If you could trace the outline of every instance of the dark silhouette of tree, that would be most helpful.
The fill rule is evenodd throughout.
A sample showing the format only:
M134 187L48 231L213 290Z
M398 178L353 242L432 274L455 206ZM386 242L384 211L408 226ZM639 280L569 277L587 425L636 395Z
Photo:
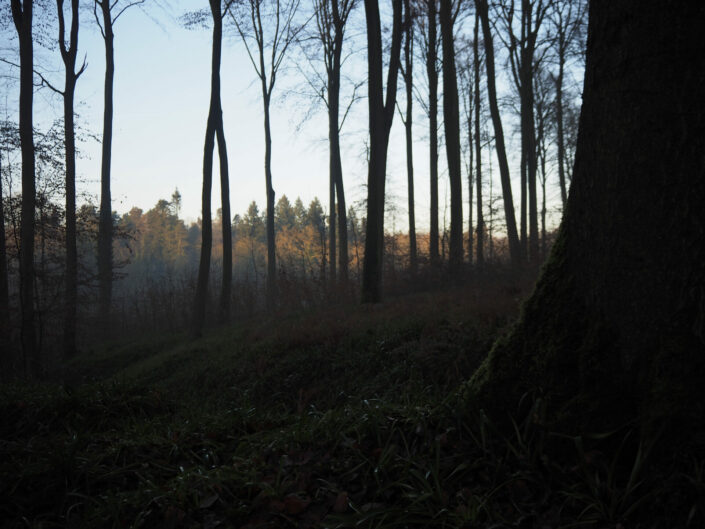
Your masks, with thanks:
M221 287L220 310L219 316L222 323L229 318L232 282L232 229L230 221L229 184L227 149L224 134L222 113L220 71L222 49L223 17L227 15L231 2L225 2L224 10L220 0L209 0L211 15L213 22L211 77L211 91L204 146L202 201L202 240L194 310L193 332L197 337L202 334L205 318L212 245L212 225L211 200L214 147L217 138L220 167L221 186L223 251L223 278Z
M98 241L99 316L101 329L104 335L108 335L110 331L110 314L112 299L112 286L113 262L112 249L113 235L111 189L112 128L113 122L113 94L115 65L114 58L114 36L113 27L121 15L132 6L143 4L145 0L136 0L129 2L122 2L118 0L94 0L94 15L104 40L106 64L104 90L104 109L102 143L101 174L100 213Z
M507 232L511 261L514 266L520 265L522 261L521 248L517 231L509 168L506 151L503 128L497 99L496 86L494 50L489 18L487 0L476 0L476 8L479 13L482 26L485 48L485 59L487 74L487 96L495 132L494 139L499 165Z
M10 320L9 297L9 289L6 242L5 217L2 176L2 161L3 153L0 147L0 345L3 345L3 350L8 352Z
M482 268L484 264L484 227L482 192L482 149L480 127L481 106L480 87L481 64L480 61L479 27L480 21L479 12L476 8L475 13L475 20L473 38L473 54L474 114L474 125L475 129L474 142L476 164L475 177L477 201L476 254L476 262L478 267Z
M678 425L701 431L705 402L702 383L705 372L705 208L701 207L705 199L705 101L701 95L705 80L705 3L694 2L631 1L615 2L594 1L590 3L586 71L574 174L563 221L550 257L532 296L524 305L521 319L508 336L498 342L469 385L489 406L503 410L526 392L540 393L549 407L549 417L577 425L584 431L606 431L636 417L648 429L669 425L672 432L680 432Z
M249 0L235 5L239 8L231 12L231 17L244 44L249 58L261 83L264 115L265 150L265 176L267 199L266 217L267 241L267 271L266 294L268 307L273 307L276 299L276 252L274 222L275 193L272 182L271 157L272 145L270 111L271 99L277 76L290 45L296 38L303 26L296 26L295 19L301 0Z
M402 0L393 0L393 24L387 78L386 95L383 94L383 68L381 26L378 1L365 0L365 6L368 50L368 95L370 144L367 197L367 216L362 285L362 302L377 302L381 300L381 290L384 242L384 210L387 152L390 131L393 119L396 100L397 82L400 59L402 28Z
M552 2L549 19L551 27L558 70L554 77L555 87L555 114L558 170L562 204L565 209L567 199L568 189L566 174L567 169L564 109L565 104L563 99L565 80L565 70L567 62L576 46L576 41L580 38L583 20L585 13L585 0L566 0L561 2Z
M438 172L438 83L439 73L438 54L440 41L437 36L437 0L421 0L420 5L426 16L425 20L421 15L418 19L419 32L421 39L421 54L425 64L428 84L428 102L424 106L429 118L430 198L430 212L429 257L432 264L438 264L440 257L439 249Z
M66 27L64 13L64 0L56 0L59 28L59 47L65 70L65 79L63 92L64 112L64 135L66 175L65 185L66 201L65 217L66 221L66 261L64 333L64 354L71 357L76 351L76 340L78 281L77 239L76 228L76 158L74 112L75 89L77 80L86 68L85 60L80 69L76 72L76 62L78 47L79 23L79 0L71 0L71 21L68 46L66 40Z
M404 63L401 70L405 85L406 103L405 115L400 114L405 130L407 174L408 204L409 234L409 263L412 274L416 273L418 265L415 220L414 177L413 154L413 138L412 134L413 116L413 63L414 21L415 15L412 11L410 0L404 0L404 10L405 14L404 25Z
M551 0L521 0L521 16L519 34L514 26L516 10L515 6L516 0L505 0L499 3L500 18L504 24L506 38L499 34L508 50L512 76L519 95L520 105L521 153L521 193L520 238L523 259L528 258L529 262L537 265L539 258L539 241L537 207L537 158L534 110L534 80L535 70L541 59L536 57L539 32L551 4ZM527 197L528 201L528 239L527 236Z
M463 261L463 229L462 196L460 140L459 107L453 28L455 17L452 0L440 0L440 23L443 47L443 100L445 139L450 185L450 213L451 219L450 231L449 262L451 271L457 271Z
M35 197L35 162L33 130L33 51L32 29L33 5L32 0L11 0L12 15L19 40L20 66L20 83L19 122L22 164L22 194L20 240L20 276L21 336L26 370L34 376L38 376L41 368L36 333L34 303L34 279Z
M341 121L340 112L341 71L343 60L342 54L346 28L349 17L356 4L356 0L314 0L317 45L321 45L326 76L325 87L320 93L328 110L329 161L330 166L329 199L329 260L330 278L333 283L336 279L336 219L339 242L337 258L340 270L340 279L343 284L347 283L349 274L349 265L347 231L347 217L340 146L340 130L351 106L357 98L355 89Z

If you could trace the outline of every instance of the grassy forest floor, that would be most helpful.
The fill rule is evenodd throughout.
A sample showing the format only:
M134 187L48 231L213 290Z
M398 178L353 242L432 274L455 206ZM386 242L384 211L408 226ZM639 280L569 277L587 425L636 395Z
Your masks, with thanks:
M651 464L648 444L628 425L616 432L590 432L578 437L547 431L541 420L542 401L528 396L504 417L489 417L464 399L462 387L495 341L516 316L523 289L499 279L481 288L471 285L399 297L377 306L341 306L304 314L242 323L193 341L177 335L148 338L87 352L68 366L61 382L5 384L0 391L0 527L122 527L167 528L194 527L347 527L600 528L705 527L705 460L674 457Z

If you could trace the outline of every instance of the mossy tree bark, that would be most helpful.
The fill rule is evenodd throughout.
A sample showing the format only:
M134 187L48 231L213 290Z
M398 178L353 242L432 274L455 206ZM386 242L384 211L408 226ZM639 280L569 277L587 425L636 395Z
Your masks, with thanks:
M471 392L490 407L512 406L526 392L541 392L550 400L553 419L585 428L620 424L627 418L700 417L705 409L702 380L705 374L705 179L705 101L701 96L705 80L705 42L700 31L705 25L705 3L695 2L632 1L591 3L584 94L573 181L559 235L548 262L514 329L497 344L469 384Z

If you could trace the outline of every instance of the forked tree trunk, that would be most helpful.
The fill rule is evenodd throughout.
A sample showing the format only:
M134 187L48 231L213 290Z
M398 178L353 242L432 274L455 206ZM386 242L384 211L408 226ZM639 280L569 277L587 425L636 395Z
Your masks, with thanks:
M222 18L220 4L220 0L210 0L210 6L214 25L213 30L211 76L211 89L209 111L205 136L203 166L202 207L202 239L194 307L193 333L195 337L201 336L205 322L206 307L212 247L212 219L211 204L213 161L213 156L215 145L215 138L217 130L222 127L222 111L220 107L220 70L222 43ZM223 155L220 153L222 173ZM229 212L226 218L223 214L223 219L229 219ZM223 154L225 152L223 140ZM221 297L221 308L223 301ZM227 168L227 158L225 164ZM219 154L221 150L219 145Z
M19 125L22 165L22 194L20 240L20 292L21 314L21 338L25 364L25 368L29 374L36 376L40 374L40 363L35 324L34 297L34 249L35 227L35 164L33 134L33 52L32 29L33 6L32 0L12 0L11 6L13 18L19 39L20 57L20 80Z
M647 420L688 420L702 428L705 367L705 213L705 101L701 95L705 80L705 3L693 1L627 0L620 2L591 2L586 71L573 182L559 235L543 273L518 322L508 337L498 342L468 387L491 407L515 406L518 398L527 392L545 395L553 419L602 432L637 416Z
M79 16L79 0L71 0L71 24L68 49L65 43L65 25L63 11L64 0L57 0L57 9L59 20L59 45L65 68L65 85L63 94L66 179L65 184L66 202L66 266L63 345L65 357L70 357L76 353L76 340L78 281L76 222L76 165L74 111L74 103L76 82L83 70L75 71L78 44Z
M396 100L397 78L400 62L401 38L401 20L402 4L401 0L393 0L393 22L392 39L387 79L386 99L383 92L383 70L381 28L378 2L374 0L365 0L368 52L368 90L370 149L368 180L367 218L362 284L362 302L377 302L381 300L384 235L384 209L387 149Z

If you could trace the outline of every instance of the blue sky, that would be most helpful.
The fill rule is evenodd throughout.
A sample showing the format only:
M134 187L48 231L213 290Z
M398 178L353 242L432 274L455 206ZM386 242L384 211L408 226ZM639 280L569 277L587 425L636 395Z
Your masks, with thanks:
M144 11L134 7L124 13L115 25L115 101L112 176L113 209L122 214L134 206L147 210L178 187L183 197L182 216L194 221L200 214L203 144L210 88L211 30L189 30L182 28L178 17L188 10L205 8L208 3L191 0L173 0L165 7L153 5ZM295 73L295 54L289 55L288 71L277 80L272 108L273 140L273 183L277 198L285 194L292 200L299 195L306 204L318 195L327 211L328 177L327 122L323 108L301 125L308 104L305 99L291 95L303 82ZM225 131L228 147L231 184L231 212L243 213L252 199L265 206L263 121L260 85L240 40L232 33L224 39L221 73ZM103 41L90 10L83 13L79 49L80 56L87 55L88 68L77 84L79 123L98 136L102 130L104 63ZM366 177L365 152L367 104L364 99L358 102L344 128L342 141L345 188L349 204L364 198ZM395 229L406 227L406 168L402 122L396 114L390 142L387 189L396 211ZM419 229L428 229L428 172L427 120L416 104L415 131L416 216ZM81 189L98 200L100 169L100 144L94 141L81 146L84 155L78 162L78 173L83 182ZM61 115L61 100L46 89L35 94L35 120L41 127ZM39 49L36 60L58 87L63 84L59 54ZM4 83L3 112L12 117L16 109L17 83ZM441 216L448 198L443 145L439 146L440 187L439 196ZM365 80L366 59L363 52L347 66L349 75ZM213 193L213 211L218 207L220 194L216 160ZM358 10L355 30L359 35L363 12ZM467 175L463 175L464 194L467 201ZM399 98L403 98L403 82L399 79ZM557 197L554 185L551 189L552 201ZM9 56L7 47L1 55Z

